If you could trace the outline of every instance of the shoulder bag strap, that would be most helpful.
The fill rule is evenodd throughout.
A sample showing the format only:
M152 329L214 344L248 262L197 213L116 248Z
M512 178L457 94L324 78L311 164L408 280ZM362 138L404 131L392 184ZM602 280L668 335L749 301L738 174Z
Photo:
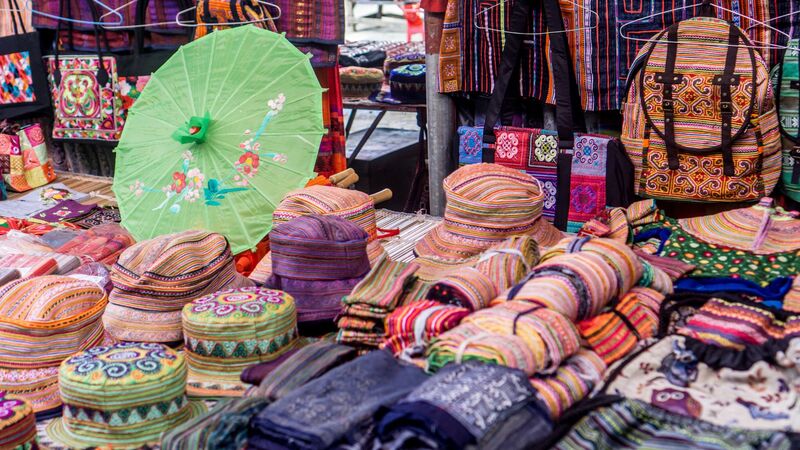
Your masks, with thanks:
M21 10L18 4L17 0L8 0L9 8L15 10L14 12L11 12L11 22L13 30L16 35L28 33L27 32L21 11ZM16 14L13 13L16 12Z

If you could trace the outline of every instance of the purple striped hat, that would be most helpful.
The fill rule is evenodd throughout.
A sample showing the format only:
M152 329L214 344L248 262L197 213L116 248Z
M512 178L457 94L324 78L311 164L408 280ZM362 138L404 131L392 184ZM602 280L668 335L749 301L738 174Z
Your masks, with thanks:
M342 310L341 300L370 271L370 263L367 253L368 234L360 227L344 219L334 216L311 215L297 218L275 227L270 234L270 255L272 262L272 274L265 283L266 287L285 291L294 297L298 314L298 323L334 319Z

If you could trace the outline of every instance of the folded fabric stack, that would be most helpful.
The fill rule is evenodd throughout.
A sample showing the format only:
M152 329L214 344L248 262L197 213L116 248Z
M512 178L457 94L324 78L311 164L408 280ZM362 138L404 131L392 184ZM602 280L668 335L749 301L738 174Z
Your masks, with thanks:
M393 261L384 255L370 272L353 290L350 295L344 297L343 302L345 310L338 322L339 331L336 342L355 346L362 350L377 348L383 340L385 333L384 320L399 304L410 283L414 282L413 275L419 266L414 263L405 263Z
M9 283L0 289L0 344L0 391L25 399L40 416L59 411L61 400L58 395L57 372L59 364L74 353L100 345L105 337L101 317L108 301L105 291L92 282L61 276L44 276L35 278L19 280Z
M227 289L196 300L184 307L182 313L182 322L188 371L187 392L193 396L241 396L246 389L240 380L241 372L250 365L274 359L295 346L298 340L297 315L293 298L284 292L262 288L247 287L236 289Z
M524 437L525 444L529 444L547 436L552 426L546 412L535 398L535 392L524 373L510 368L471 361L466 363L449 365L427 380L401 400L382 412L377 422L374 448L462 449L482 443L486 446L484 439L498 428L503 427L507 419L521 409L529 409L541 416L539 421L532 420L527 424L536 433L517 435L517 439ZM526 448L518 439L516 448Z
M399 356L401 353L407 357L423 356L426 342L446 331L451 329L458 325L462 319L471 313L468 309L451 305L446 305L430 300L424 300L400 307L391 313L386 319L386 339L381 345L381 349L386 349Z
M365 425L381 407L390 405L403 398L428 378L419 368L398 361L387 352L375 351L329 371L324 375L297 389L267 407L251 420L248 444L249 449L271 449L287 447L298 449L318 449L327 448L339 442L348 434L351 438L359 435Z
M52 274L58 270L58 264L55 259L45 256L18 254L8 254L0 258L0 269L8 269L17 270L22 278L35 277ZM73 269L79 267L76 264ZM70 258L74 260L77 258Z
M85 205L71 199L58 202L55 206L44 210L31 216L31 221L39 221L53 224L63 222L70 222L79 221L89 216L95 210L100 208L95 204Z
M174 342L182 339L181 312L184 306L194 300L221 290L252 286L251 281L236 273L230 247L226 239L221 235L204 231L188 231L159 237L138 243L125 250L112 269L111 277L114 285L103 320L107 331L117 339L127 341L156 342Z
M29 450L38 448L37 441L36 419L32 407L25 400L11 396L6 396L5 392L0 391L0 448L18 450Z
M222 399L206 414L200 415L164 432L161 438L160 447L164 450L194 450L203 449L226 450L239 450L246 447L248 424L249 420L268 405L268 400L258 397L247 397L243 398Z
M56 250L59 253L77 256L85 263L96 262L100 262L110 265L116 263L117 259L123 251L135 242L131 234L117 224L109 223L94 227L81 234L76 238L71 240Z
M554 420L560 418L562 414L575 404L590 394L603 380L607 366L603 360L594 351L582 348L561 365L552 375L536 375L529 380L537 392L537 397L548 411L550 417Z
M110 346L96 347L70 357L63 362L59 370L59 384L64 406L63 417L56 419L47 426L48 436L59 444L74 448L82 448L111 445L115 448L138 448L158 441L161 433L172 428L205 411L205 407L201 403L189 402L185 392L187 369L183 355L163 345L154 343L124 343Z

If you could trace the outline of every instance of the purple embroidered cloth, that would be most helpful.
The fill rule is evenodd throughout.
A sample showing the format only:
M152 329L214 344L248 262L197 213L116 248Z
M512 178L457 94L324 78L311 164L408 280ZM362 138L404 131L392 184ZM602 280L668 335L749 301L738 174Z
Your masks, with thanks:
M87 215L96 209L98 205L85 205L73 200L65 200L60 202L54 207L41 211L30 218L50 223L54 223L79 219Z

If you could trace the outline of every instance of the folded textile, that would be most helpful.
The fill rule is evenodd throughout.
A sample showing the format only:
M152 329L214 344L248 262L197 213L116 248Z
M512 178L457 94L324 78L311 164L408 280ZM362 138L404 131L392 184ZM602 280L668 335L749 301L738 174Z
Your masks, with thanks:
M374 351L330 371L321 377L295 390L267 407L251 420L248 441L248 449L261 449L291 448L296 449L322 449L327 448L343 437L350 429L370 419L380 407L391 405L403 398L426 379L424 372L418 368L398 361L387 352Z
M252 394L273 401L285 396L295 389L320 376L332 369L351 360L356 357L356 350L350 347L323 341L319 341L308 345L293 353L282 363L263 376L257 388ZM251 372L246 376L250 379L262 364L246 370ZM241 378L245 378L244 372Z
M426 300L399 307L386 318L386 340L381 344L381 348L390 350L396 356L408 348L408 356L420 356L424 353L425 347L428 341L444 332L453 328L459 324L463 318L470 314L469 309L451 305L443 305L436 301Z
M590 394L595 387L603 380L607 366L595 352L587 349L580 349L576 354L572 356L557 369L554 374L546 376L537 376L529 380L537 392L537 397L547 409L551 418L556 419L576 403Z
M116 224L104 224L91 229L71 240L56 250L57 252L77 256L85 263L94 262L101 262L110 265L115 263L121 252L133 244L135 239L123 228Z
M36 221L40 221L48 223L56 223L81 219L99 207L95 204L85 205L71 199L61 201L52 207L41 211L31 216L30 219Z
M785 295L791 290L793 282L793 278L789 277L778 277L774 279L766 286L762 286L749 280L739 278L727 277L688 277L678 280L675 284L675 292L680 293L706 293L725 292L740 293L757 297L765 301L782 301Z
M0 287L8 283L21 277L19 271L15 269L0 269Z
M13 269L17 270L22 278L42 276L55 273L58 268L56 260L52 258L44 256L17 254L8 254L0 258L0 269Z
M166 432L161 439L161 449L166 450L232 449L239 449L243 446L247 433L247 420L265 407L268 403L265 399L258 397L247 397L232 399L224 399L220 401L207 413L194 418ZM245 422L235 427L230 426L231 418L242 418Z
M500 366L471 361L466 363L448 365L411 392L408 396L381 413L376 429L376 444L373 448L388 449L401 448L462 449L470 445L474 445L496 427L501 426L507 417L535 400L535 391L522 371ZM429 445L419 445L421 439ZM542 419L549 422L545 412Z

